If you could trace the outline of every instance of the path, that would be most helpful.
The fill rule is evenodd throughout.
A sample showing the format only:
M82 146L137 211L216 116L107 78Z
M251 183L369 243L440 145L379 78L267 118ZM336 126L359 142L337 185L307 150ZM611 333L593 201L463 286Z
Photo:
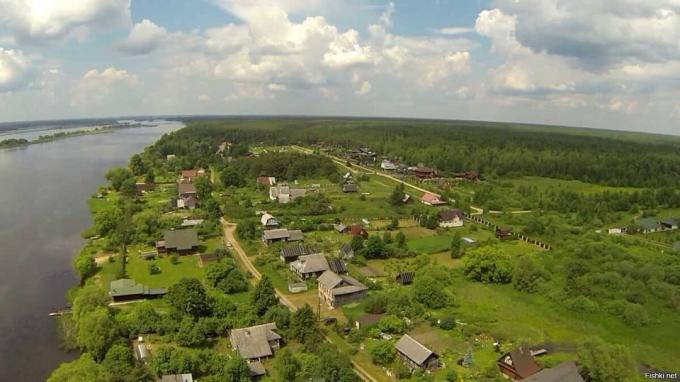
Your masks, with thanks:
M225 240L231 243L233 251L237 256L240 261L251 274L255 280L261 280L262 275L252 263L244 250L236 239L234 233L236 228L236 224L228 222L223 218L220 219L223 226ZM372 375L350 358L354 371L363 380L369 382L378 382ZM298 308L283 294L279 290L275 289L275 291L281 302L292 311L296 311ZM329 337L324 334L325 340L333 344L333 342Z

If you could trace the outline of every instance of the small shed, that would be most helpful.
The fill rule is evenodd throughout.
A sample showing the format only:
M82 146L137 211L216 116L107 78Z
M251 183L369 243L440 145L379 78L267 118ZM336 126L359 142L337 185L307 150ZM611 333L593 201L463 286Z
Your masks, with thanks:
M405 334L395 345L398 357L408 366L413 370L419 368L425 370L432 370L439 367L439 355L435 353L423 345L407 334Z
M411 271L405 271L397 273L395 280L396 282L402 285L408 285L412 283L415 275L415 272Z
M342 259L336 258L332 258L328 259L328 261L329 266L330 270L336 273L340 274L347 273L347 267L345 263Z

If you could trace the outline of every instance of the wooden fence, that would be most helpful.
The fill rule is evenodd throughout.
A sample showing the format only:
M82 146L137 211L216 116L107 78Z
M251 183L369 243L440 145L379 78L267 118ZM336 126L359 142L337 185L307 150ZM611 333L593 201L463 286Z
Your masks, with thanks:
M548 244L543 242L526 236L524 234L512 232L513 237L539 247L540 248L546 250L550 250L553 248ZM480 224L490 227L495 231L500 227L491 222L487 220L477 217L479 216L471 215L466 213L465 215L466 219L474 222Z

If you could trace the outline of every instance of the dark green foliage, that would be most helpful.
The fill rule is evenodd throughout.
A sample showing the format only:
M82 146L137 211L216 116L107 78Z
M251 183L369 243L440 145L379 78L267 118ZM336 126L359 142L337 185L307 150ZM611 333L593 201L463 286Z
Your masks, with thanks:
M90 352L97 360L102 360L107 351L118 335L118 326L107 308L103 307L98 307L92 311L84 314L78 318L76 325L76 341L78 345L82 350Z
M449 297L442 287L440 282L429 276L424 276L420 277L417 277L413 285L413 290L414 300L430 308L435 309L442 308L447 305L449 301Z
M517 290L532 293L537 292L549 278L549 276L546 272L535 259L528 255L522 257L516 262L512 278L513 285Z
M591 338L581 343L578 350L579 362L588 381L595 382L627 381L631 378L635 371L628 349L624 346L613 344L608 344L597 338Z
M108 170L105 175L106 179L111 183L111 187L116 191L119 191L125 182L132 180L134 187L134 174L128 169L119 167Z
M160 274L161 273L161 269L160 268L157 264L151 263L148 267L149 274L152 275Z
M147 168L143 161L141 156L138 154L134 154L130 159L129 163L129 167L132 172L135 176L140 176L146 173L147 172Z
M86 254L82 254L74 258L74 266L80 278L81 284L89 277L93 275L97 271L97 266L93 256Z
M394 346L392 343L385 341L378 341L371 346L369 350L371 357L372 362L378 365L384 366L388 365L394 361L395 357L395 351Z
M333 382L358 382L360 379L353 371L350 359L345 353L340 353L334 346L323 344L318 352L320 366L318 372L317 377L323 377L326 381Z
M292 353L286 349L285 349L277 355L274 366L277 372L279 380L282 382L294 381L301 367L300 363L297 359L293 357Z
M453 238L451 243L450 254L451 258L458 258L462 257L463 250L462 249L462 238L460 232L456 231Z
M221 184L225 187L240 187L245 185L245 180L242 175L238 171L231 167L227 167L222 169L220 173L220 180Z
M231 260L224 259L221 261L210 265L206 273L206 277L213 287L217 288L228 294L242 292L248 290L249 284L243 275L235 266Z
M99 364L97 364L90 353L84 353L77 360L61 364L56 370L55 369L47 380L49 382L62 382L85 381L90 381L103 382L107 380L107 374L103 366Z
M509 283L512 279L512 265L508 257L497 251L490 249L483 249L467 256L464 262L464 274L469 279L485 283Z
M391 194L390 193L389 201L392 206L399 206L403 205L403 200L405 197L404 185L400 182L395 188Z
M211 198L212 188L212 184L208 176L201 176L193 179L193 183L197 193L199 200L207 200Z
M183 318L183 319L175 336L177 343L183 346L196 346L202 344L205 340L205 336L203 332L202 327L196 323L192 317L187 316Z
M395 334L402 334L406 329L406 325L404 320L394 315L386 315L379 321L378 326L379 330L386 333Z
M257 236L257 222L250 220L238 224L236 229L236 233L240 239L249 240L254 240Z
M312 344L316 341L320 341L321 339L316 324L316 316L312 308L307 303L304 306L293 313L290 326L290 331L292 338L305 345Z
M390 248L386 246L384 241L377 235L374 235L369 237L369 238L366 242L365 248L362 250L362 254L369 259L382 258L386 258L390 256L392 252Z
M169 288L165 298L171 306L181 313L190 315L195 317L208 316L211 312L211 301L206 292L205 289L199 280L194 278L183 278L176 284Z
M329 177L337 173L337 168L330 158L324 156L295 153L266 153L254 158L248 158L238 159L232 162L230 166L238 172L248 179L254 179L258 176L272 176L278 179L284 179L291 181L301 178L319 177L317 176Z
M268 309L277 305L278 305L278 297L277 297L273 286L268 276L264 275L262 277L256 286L252 298L253 306L257 315L262 316L266 313Z
M387 295L381 294L374 294L364 299L364 309L367 313L376 314L381 314L386 312L388 303L388 299Z
M291 314L290 310L285 307L280 305L277 305L268 309L268 310L263 317L264 322L275 322L278 328L282 330L288 329L291 325Z
M362 236L358 235L354 236L353 236L350 242L350 246L355 253L363 249L364 245L364 240Z
M450 316L446 316L442 318L441 317L439 325L441 329L448 330L452 330L456 325L456 321L454 317Z
M396 235L395 239L397 247L400 248L405 249L406 247L406 237L403 232L399 231Z

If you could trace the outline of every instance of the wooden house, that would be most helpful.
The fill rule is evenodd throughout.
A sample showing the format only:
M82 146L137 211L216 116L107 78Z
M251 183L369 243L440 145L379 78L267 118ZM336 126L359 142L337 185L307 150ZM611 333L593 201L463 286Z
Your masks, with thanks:
M513 380L521 380L529 377L537 373L542 370L541 366L535 362L534 358L529 348L525 346L521 346L501 356L497 361L497 365L501 373L505 376Z
M367 293L368 287L352 277L345 275L340 275L329 270L318 276L318 292L320 299L324 301L331 307L336 307L348 302L354 301L365 297Z
M440 366L439 355L429 349L407 334L404 334L395 345L397 351L397 355L412 371L419 368L425 370L434 370Z

